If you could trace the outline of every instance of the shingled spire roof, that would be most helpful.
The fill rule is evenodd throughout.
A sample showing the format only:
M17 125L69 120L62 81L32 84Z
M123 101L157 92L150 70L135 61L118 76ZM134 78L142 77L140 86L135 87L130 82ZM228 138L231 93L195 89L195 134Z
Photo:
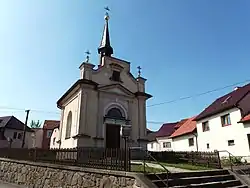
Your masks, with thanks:
M108 13L106 13L105 18L105 22L102 38L101 43L98 49L98 53L102 55L100 56L111 56L113 53L113 48L111 46L110 42L109 29L108 25L109 17Z

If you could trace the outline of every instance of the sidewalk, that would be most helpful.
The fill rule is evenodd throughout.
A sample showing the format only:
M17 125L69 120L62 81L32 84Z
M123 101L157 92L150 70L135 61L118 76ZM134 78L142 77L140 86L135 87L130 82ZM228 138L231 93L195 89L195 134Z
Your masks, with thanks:
M164 167L172 173L183 172L191 172L191 170L183 169L174 167L164 166ZM163 169L163 167L161 165L152 163L147 163L147 164L149 167Z

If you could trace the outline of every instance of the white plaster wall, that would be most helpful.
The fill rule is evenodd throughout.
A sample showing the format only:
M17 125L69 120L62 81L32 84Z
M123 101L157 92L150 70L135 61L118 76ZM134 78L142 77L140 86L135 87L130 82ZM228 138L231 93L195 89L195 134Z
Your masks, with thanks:
M154 142L149 142L147 145L147 150L149 151L153 151L157 152L160 151L159 147L160 147L159 143L156 141L152 141ZM153 147L152 149L152 145L153 143Z
M64 103L64 110L62 123L61 134L61 148L73 148L77 146L77 142L72 136L74 136L78 133L79 119L79 112L80 114L79 105L78 106L81 95L81 92L79 92L77 93L71 97L65 105ZM72 112L72 119L71 132L71 137L65 140L67 122L67 118L70 111Z
M55 130L54 128L52 135L51 134L50 145L50 149L54 149L59 148L59 143L58 142L60 134L59 130L57 127ZM53 142L54 140L55 138L55 142Z
M180 136L172 139L173 149L175 151L197 151L196 143L196 139L194 135L192 134L188 134L186 135ZM188 139L190 138L194 138L194 146L189 146L189 142Z
M172 139L168 137L160 137L156 138L159 144L158 149L158 151L172 151L173 150L173 146ZM164 142L170 142L171 144L171 148L164 148L163 145Z
M236 156L246 156L250 155L247 134L250 134L250 125L246 123L245 127L242 123L237 123L239 122L241 118L241 114L239 109L235 108L224 112L202 120L197 122L197 131L199 136L198 139L199 146L199 150L203 151L226 150ZM231 125L223 127L222 128L221 121L221 116L227 114L230 113ZM206 122L204 121L209 121L209 125L210 131L203 132L202 129L202 122ZM234 140L234 146L228 146L228 140ZM208 142L210 146L210 150L209 148L208 150L206 146ZM222 152L221 155L228 155L227 153Z
M17 134L19 133L23 134L23 131L19 130L11 129L6 128L8 129L5 129L4 135L7 139L9 137L13 139L12 145L10 146L13 148L21 148L22 146L22 138L20 139L14 139L13 140L14 132L17 132ZM32 147L32 143L33 143L31 135L31 132L26 132L25 139L25 143L24 147L27 148L29 147L30 148Z

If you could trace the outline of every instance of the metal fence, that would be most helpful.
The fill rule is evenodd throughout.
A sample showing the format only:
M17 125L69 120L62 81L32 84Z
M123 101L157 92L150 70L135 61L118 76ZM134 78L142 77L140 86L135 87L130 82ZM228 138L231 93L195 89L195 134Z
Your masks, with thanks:
M23 160L41 162L45 162L59 164L71 165L85 167L106 169L115 170L130 171L130 150L120 149L96 148L86 148L64 149L54 149L50 150L46 149L30 149L4 148L0 148L0 157L5 158L9 158L19 160Z
M205 166L213 168L221 168L221 164L219 154L218 152L179 152L169 151L166 151L162 152L150 152L151 155L158 161L168 163L186 163L190 164L195 165Z

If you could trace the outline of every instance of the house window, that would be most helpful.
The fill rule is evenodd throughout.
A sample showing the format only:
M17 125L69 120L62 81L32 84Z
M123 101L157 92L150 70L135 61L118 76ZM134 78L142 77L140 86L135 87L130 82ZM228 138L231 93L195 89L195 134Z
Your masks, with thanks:
M66 139L70 138L71 134L72 119L72 112L70 111L67 117L66 132L65 137Z
M52 134L52 132L53 131L49 130L47 132L47 138L50 138Z
M209 126L208 121L204 122L203 121L202 126L203 132L208 131L210 130Z
M17 132L14 132L13 135L13 139L16 139L17 137Z
M22 138L22 133L18 133L18 134L17 138L21 140Z
M121 81L120 78L120 72L118 71L113 70L113 71L112 75L111 80L115 81L119 81L117 82Z
M234 142L234 140L228 140L228 146L232 146L235 145Z
M153 143L151 143L151 149L153 149Z
M194 146L194 138L190 138L188 139L189 145L190 146Z
M208 142L207 145L207 149L211 148L210 147Z
M55 145L56 136L55 138L54 136L53 141L53 145Z
M221 122L223 127L226 126L231 125L230 115L229 114L225 114L227 115L221 116Z
M171 148L171 142L163 142L163 148Z

